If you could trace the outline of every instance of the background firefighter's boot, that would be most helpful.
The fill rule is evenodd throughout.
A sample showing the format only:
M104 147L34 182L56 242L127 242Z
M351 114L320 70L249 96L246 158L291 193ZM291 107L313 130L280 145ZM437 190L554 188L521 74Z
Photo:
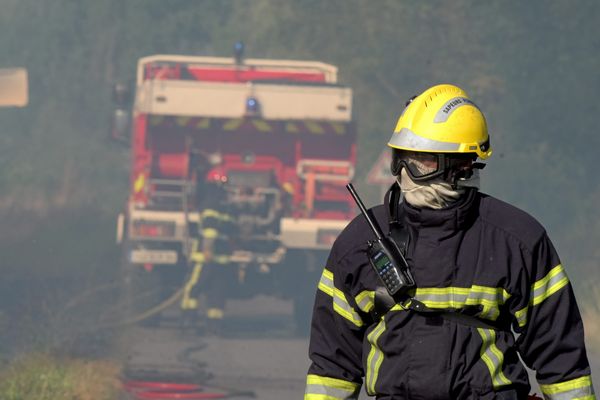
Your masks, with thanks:
M218 335L217 336L221 334L223 318L224 318L224 309L215 307L209 307L206 312L206 334Z

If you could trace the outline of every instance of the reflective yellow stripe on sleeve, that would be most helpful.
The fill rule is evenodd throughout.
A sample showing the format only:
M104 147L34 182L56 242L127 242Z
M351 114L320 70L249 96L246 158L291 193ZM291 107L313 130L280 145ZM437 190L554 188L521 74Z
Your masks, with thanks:
M360 384L339 379L309 374L307 377L306 389L305 393L304 400L354 400L358 398L360 388Z
M348 302L343 292L334 286L334 282L333 273L325 268L317 288L333 298L333 307L334 311L358 327L360 327L364 324L361 318Z
M355 297L355 299L356 303L361 310L366 313L369 313L374 306L374 298L375 292L373 291L364 291Z
M553 384L539 384L546 400L595 400L596 398L593 387L591 377L588 375L564 382Z
M504 354L500 351L496 345L496 334L494 330L490 329L476 328L482 338L482 345L480 353L481 359L486 365L490 373L493 386L496 389L505 386L510 385L511 381L505 376L502 370L504 359Z
M531 288L531 294L529 304L522 309L515 312L515 317L519 326L524 328L528 321L527 315L529 308L540 304L549 297L569 284L569 280L561 263L555 267L543 278L534 283Z
M530 303L531 305L535 306L541 303L549 297L564 287L570 282L561 264L560 264L555 267L543 278L535 283L532 288L532 295Z
M530 306L527 306L522 309L515 312L515 317L519 326L519 327L524 328L527 323L527 314L529 307Z

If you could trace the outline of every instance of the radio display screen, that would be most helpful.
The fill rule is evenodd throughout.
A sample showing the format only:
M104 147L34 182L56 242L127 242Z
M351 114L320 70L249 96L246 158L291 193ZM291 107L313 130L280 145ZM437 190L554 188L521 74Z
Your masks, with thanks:
M375 266L378 270L382 270L390 261L388 257L382 252L380 252L376 257L374 261L375 261Z

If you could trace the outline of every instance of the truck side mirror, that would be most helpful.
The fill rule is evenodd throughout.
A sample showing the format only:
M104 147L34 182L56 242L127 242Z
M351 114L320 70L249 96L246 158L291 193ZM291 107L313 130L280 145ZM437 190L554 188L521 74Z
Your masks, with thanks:
M129 108L131 101L131 92L129 88L126 84L122 83L115 83L113 86L113 91L112 96L114 105L119 108Z
M130 108L131 106L131 93L127 85L120 83L116 83L113 87L113 91L112 95L114 107L112 118L110 138L116 141L128 143L130 126L131 118Z
M127 142L129 137L130 121L130 111L118 108L114 110L113 114L111 130L111 139L121 142Z

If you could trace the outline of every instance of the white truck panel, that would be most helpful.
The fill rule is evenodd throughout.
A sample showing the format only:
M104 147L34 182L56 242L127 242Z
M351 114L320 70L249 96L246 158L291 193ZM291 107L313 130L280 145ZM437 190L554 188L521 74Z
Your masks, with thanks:
M276 84L251 84L165 80L149 80L143 82L137 90L136 107L137 112L159 115L192 116L209 116L213 118L240 118L246 115L246 103L249 97L255 98L260 106L260 116L265 119L274 120L315 120L350 121L352 113L352 90L344 87L311 86Z
M131 262L135 264L166 264L173 265L177 263L178 259L178 255L176 251L170 250L157 250L139 249L135 249L130 251L129 257Z

